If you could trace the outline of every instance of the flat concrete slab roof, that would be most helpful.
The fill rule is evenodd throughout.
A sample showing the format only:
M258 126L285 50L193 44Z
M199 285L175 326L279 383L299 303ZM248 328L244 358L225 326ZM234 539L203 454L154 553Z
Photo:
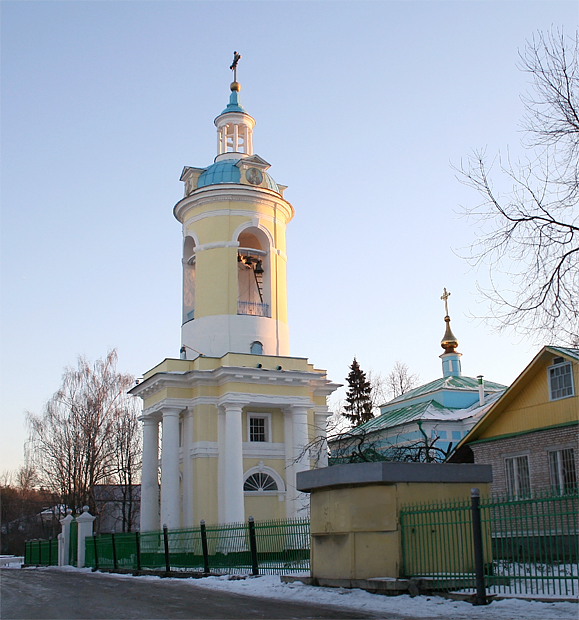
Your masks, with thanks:
M369 484L421 483L487 483L492 482L492 466L476 464L426 463L373 462L367 463L342 464L324 468L305 471L297 473L297 489L306 492L326 487L351 486Z

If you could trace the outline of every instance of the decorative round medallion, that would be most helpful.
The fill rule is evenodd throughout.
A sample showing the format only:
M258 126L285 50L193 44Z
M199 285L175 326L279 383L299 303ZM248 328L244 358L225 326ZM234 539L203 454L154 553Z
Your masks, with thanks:
M247 181L251 184L256 185L260 185L263 181L263 175L262 171L257 168L250 168L246 171L246 175Z

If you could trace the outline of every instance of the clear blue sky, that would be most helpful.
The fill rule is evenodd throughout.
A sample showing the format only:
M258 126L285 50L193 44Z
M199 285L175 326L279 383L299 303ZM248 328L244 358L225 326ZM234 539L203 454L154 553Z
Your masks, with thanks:
M139 375L166 357L177 357L180 345L181 231L171 209L183 194L179 176L184 165L207 167L216 155L214 119L228 101L232 50L243 53L239 69L243 105L256 119L255 152L271 163L275 181L289 186L286 195L298 213L288 232L292 354L309 358L341 383L355 354L363 369L386 374L397 360L405 361L425 382L441 375L439 342L444 332L442 288L451 290L450 309L466 374L510 384L540 347L511 335L498 335L470 316L482 310L476 291L477 274L456 254L477 237L472 224L459 216L460 205L474 205L478 197L456 180L452 166L478 147L519 153L521 96L528 78L517 69L517 53L536 29L564 26L570 33L578 25L576 1L444 2L305 2L171 2L16 2L2 1L2 384L0 470L17 468L22 462L26 410L38 412L59 385L64 366L74 365L79 354L94 360L116 346L122 370Z

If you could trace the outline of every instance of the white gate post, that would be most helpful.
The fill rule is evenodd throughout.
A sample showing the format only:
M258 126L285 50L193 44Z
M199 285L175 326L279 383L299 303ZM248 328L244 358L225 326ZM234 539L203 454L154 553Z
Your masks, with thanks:
M67 565L69 564L70 544L70 536L71 524L74 520L71 509L67 509L67 514L64 518L60 519L62 530L58 538L59 542L59 566Z
M93 535L93 523L96 517L89 514L89 506L83 506L83 512L76 519L78 526L77 566L79 568L84 567L85 563L85 539L88 537Z

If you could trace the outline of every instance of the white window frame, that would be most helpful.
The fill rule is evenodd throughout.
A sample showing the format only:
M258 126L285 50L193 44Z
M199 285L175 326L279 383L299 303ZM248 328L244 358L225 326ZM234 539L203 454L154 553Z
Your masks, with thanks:
M566 447L547 451L549 454L549 469L552 488L560 494L564 494L570 490L577 488L577 473L575 465L575 455L573 447ZM564 465L570 465L571 465L572 478L574 479L566 489ZM570 451L570 458L565 459L563 453Z
M552 365L548 367L548 374L549 396L551 401L559 400L565 398L571 397L575 395L575 390L573 372L573 366L570 361L563 359L562 361L558 361ZM552 383L564 376L569 376L570 380L570 386L560 387L554 387ZM568 369L568 373L554 374L559 370L565 370ZM562 391L566 389L566 393L559 395L554 395L554 393Z
M247 441L253 444L257 444L272 443L272 432L271 413L265 413L247 412ZM265 420L265 441L256 441L251 439L251 419L261 419Z
M521 454L505 457L505 468L507 487L508 495L516 498L529 496L531 492L531 485L530 464L528 454ZM523 463L527 464L523 470Z
M257 473L265 474L271 477L275 482L277 486L277 490L259 491L248 491L244 490L244 495L255 496L267 496L278 495L281 501L284 497L286 488L285 483L281 475L275 470L260 463L258 466L252 468L244 473L243 480L243 484L244 488L248 478Z

